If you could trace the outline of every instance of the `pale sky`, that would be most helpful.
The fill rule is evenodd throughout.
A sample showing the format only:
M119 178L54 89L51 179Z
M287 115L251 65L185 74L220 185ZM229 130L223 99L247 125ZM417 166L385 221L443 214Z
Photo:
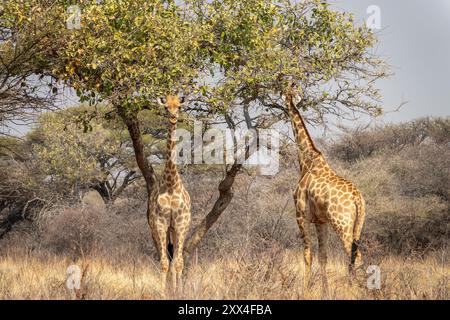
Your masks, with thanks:
M332 0L333 6L353 13L360 23L371 15L365 12L371 4L380 7L381 29L376 31L379 40L379 44L376 52L386 59L395 75L388 79L384 79L378 82L378 86L382 91L384 101L383 105L386 111L391 110L403 100L409 102L397 112L385 114L383 118L384 122L399 122L423 116L450 116L450 0L371 0Z

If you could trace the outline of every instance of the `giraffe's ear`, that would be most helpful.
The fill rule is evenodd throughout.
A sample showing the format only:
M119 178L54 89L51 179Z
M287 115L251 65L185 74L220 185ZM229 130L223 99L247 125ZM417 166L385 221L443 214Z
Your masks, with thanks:
M294 104L297 105L302 101L302 99L301 95L297 93L297 94L294 95L293 100Z
M165 106L166 104L166 103L165 99L159 97L158 99L157 97L157 104L161 106Z

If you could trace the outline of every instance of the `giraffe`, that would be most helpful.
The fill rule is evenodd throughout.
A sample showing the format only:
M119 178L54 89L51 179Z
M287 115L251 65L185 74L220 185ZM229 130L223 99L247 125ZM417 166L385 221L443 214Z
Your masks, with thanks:
M181 277L184 265L183 252L184 241L189 227L191 215L191 202L190 197L183 184L175 163L175 136L180 106L182 102L178 95L167 95L165 103L159 102L164 105L167 110L168 124L167 152L163 176L163 179L157 199L156 210L150 213L148 219L153 239L159 253L161 268L161 277L162 287L165 288L167 280L167 275L170 269L172 277L172 288L174 289L182 285L181 281Z
M319 263L325 286L326 284L327 244L328 236L328 223L335 230L343 244L344 249L349 259L349 272L353 275L355 262L360 263L361 257L358 248L360 237L365 215L365 202L362 195L352 183L336 174L328 164L322 154L316 147L308 132L303 119L294 102L294 89L291 84L285 94L288 110L297 144L301 175L293 195L296 211L296 218L304 244L305 282L308 283L312 264L310 226L312 222L315 226L318 239Z

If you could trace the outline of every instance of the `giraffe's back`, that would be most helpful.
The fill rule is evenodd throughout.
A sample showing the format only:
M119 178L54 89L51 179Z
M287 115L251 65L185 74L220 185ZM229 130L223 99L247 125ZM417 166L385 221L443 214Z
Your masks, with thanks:
M349 220L354 221L356 217L356 206L362 201L362 195L353 183L338 175L330 168L323 169L320 171L312 171L306 174L301 180L299 184L299 188L306 188L308 197L308 203L310 210L310 218L312 222L317 222L321 223L336 220Z

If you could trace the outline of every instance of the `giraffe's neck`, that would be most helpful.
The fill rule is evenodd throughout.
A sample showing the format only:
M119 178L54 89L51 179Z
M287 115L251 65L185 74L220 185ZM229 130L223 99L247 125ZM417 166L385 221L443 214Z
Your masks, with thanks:
M318 158L322 158L321 153L315 146L307 129L304 121L301 115L293 102L293 98L291 94L286 96L287 99L289 115L292 123L293 130L296 140L298 147L298 155L299 159L300 167L302 174L306 173L311 167L314 160Z
M180 179L176 164L176 144L175 135L177 126L176 122L172 124L169 120L168 126L167 149L166 160L165 164L164 177L164 181L167 189L172 190L177 187L177 183Z

